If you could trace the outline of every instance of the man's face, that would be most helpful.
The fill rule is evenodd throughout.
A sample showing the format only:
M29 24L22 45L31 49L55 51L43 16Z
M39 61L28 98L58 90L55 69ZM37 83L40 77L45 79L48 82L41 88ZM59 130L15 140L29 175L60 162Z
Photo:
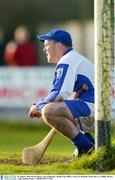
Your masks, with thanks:
M45 40L44 43L44 50L47 56L48 63L57 63L59 60L59 54L58 56L59 50L59 43L52 40Z

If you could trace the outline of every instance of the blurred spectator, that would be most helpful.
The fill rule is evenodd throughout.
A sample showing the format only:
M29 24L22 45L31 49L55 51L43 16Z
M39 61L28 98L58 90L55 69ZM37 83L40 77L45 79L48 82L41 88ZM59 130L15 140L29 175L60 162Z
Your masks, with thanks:
M4 66L5 65L4 54L5 43L4 40L4 33L1 27L0 29L0 66Z
M17 66L16 60L15 59L15 55L17 47L17 43L16 45L15 41L10 41L6 44L5 48L4 57L7 65L13 66Z
M5 58L8 65L15 66L36 66L37 64L37 50L35 44L31 41L29 31L26 26L18 26L14 32L14 42L12 41L7 44L5 50Z
M19 26L18 29L17 27L14 33L15 40L17 44L17 49L15 55L16 64L19 66L33 66L37 65L37 50L34 43L30 40L30 35L28 30L27 27L23 26Z

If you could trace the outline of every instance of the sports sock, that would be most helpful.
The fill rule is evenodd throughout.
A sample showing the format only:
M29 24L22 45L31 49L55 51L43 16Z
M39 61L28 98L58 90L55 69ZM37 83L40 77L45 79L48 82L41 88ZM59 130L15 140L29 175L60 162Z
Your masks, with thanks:
M79 132L76 137L72 140L72 144L73 144L80 150L84 149L85 150L87 151L88 150L92 147L92 145L89 140L86 136L84 136L86 135L81 132Z
M95 145L95 140L93 136L88 132L85 132L86 137L87 137L92 144Z

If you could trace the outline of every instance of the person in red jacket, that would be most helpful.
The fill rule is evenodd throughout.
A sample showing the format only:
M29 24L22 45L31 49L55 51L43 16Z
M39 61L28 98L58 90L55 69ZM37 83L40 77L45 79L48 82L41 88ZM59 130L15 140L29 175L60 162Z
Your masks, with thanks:
M10 66L21 66L19 67L28 66L36 66L38 63L37 49L34 43L31 41L29 31L26 26L18 26L14 32L14 40L11 41L7 43L6 48L5 46L5 51L4 55L6 63Z
M28 30L26 26L20 26L18 27L17 27L14 33L14 37L17 44L17 48L15 54L15 59L17 66L33 66L37 65L37 50L35 45L30 39L30 35Z
M37 52L35 44L30 40L30 36L29 31L26 26L20 26L18 27L17 27L14 33L15 40L17 43L17 49L15 55L15 59L18 66L36 66L37 64Z

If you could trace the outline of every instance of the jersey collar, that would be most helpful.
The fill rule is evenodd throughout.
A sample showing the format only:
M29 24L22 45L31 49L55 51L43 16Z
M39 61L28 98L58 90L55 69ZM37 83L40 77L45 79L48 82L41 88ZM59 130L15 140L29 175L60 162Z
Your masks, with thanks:
M73 50L73 48L69 48L64 52L63 56L72 50Z

